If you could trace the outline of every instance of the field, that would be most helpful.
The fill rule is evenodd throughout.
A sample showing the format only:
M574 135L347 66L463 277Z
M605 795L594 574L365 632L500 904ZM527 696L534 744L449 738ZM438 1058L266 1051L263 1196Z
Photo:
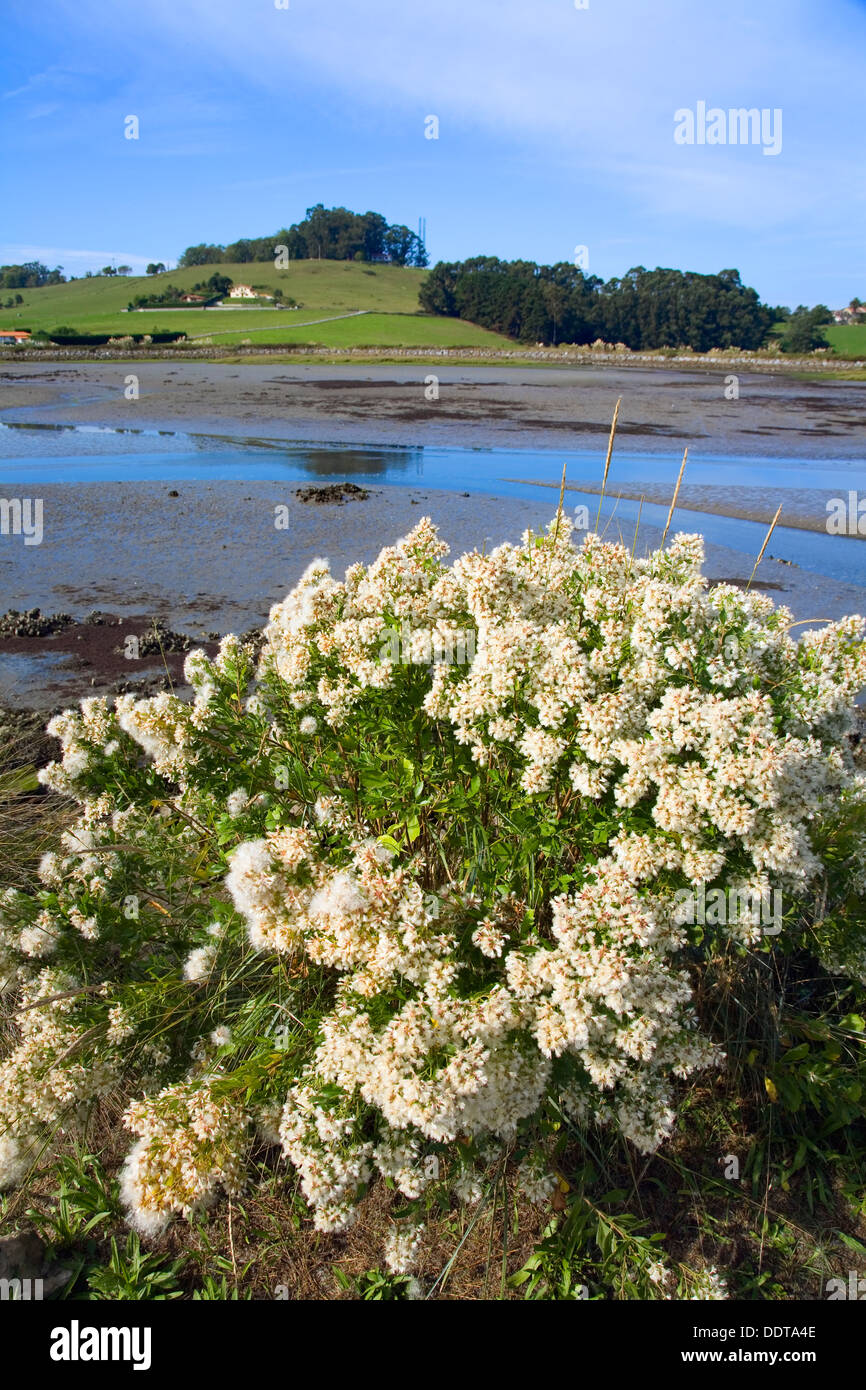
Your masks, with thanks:
M0 328L55 331L62 328L85 334L126 334L185 333L193 343L210 342L215 346L303 344L335 348L514 348L512 339L464 321L422 314L418 307L418 292L427 271L411 268L343 262L310 260L294 262L288 270L276 270L271 263L229 263L169 271L159 276L95 277L21 292L23 303L0 311ZM186 292L215 273L274 292L281 291L297 300L298 308L280 310L239 305L229 309L156 309L126 313L126 305L141 294L161 292L170 284ZM866 357L866 325L830 325L825 331L828 344L844 358ZM16 293L0 291L1 304Z
M252 332L219 330L205 339L215 345L233 345L248 341L254 344L281 343L316 344L335 348L356 347L488 347L494 349L513 346L508 338L460 320L419 315L375 313L366 312L353 317L326 321L307 327L290 323L284 314L279 315L280 322L289 325L281 329L265 328Z
M826 342L836 353L845 358L854 358L866 355L866 325L856 324L830 324L823 327ZM773 325L772 334L781 338L785 329L785 322L778 322Z
M226 264L170 271L158 276L84 279L65 284L21 291L23 304L0 312L0 327L52 331L64 326L84 334L108 333L115 335L184 332L191 338L212 338L215 344L235 345L249 339L255 343L314 343L329 346L511 346L509 339L465 322L426 316L418 312L418 293L425 271L394 266L311 260L293 263L289 269L278 271L270 264ZM159 310L125 313L127 303L146 292L158 293L170 284L186 291L215 272L294 296L299 309ZM364 312L364 318L339 317ZM9 292L0 292L0 299L9 299ZM334 318L332 323L314 322Z
M824 331L828 344L838 353L847 357L866 356L866 324L834 324L826 327Z

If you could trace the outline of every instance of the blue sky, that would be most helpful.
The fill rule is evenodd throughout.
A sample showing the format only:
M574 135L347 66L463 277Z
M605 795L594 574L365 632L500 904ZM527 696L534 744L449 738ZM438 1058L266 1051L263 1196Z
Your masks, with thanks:
M295 0L284 10L272 0L41 0L5 0L0 79L0 263L37 258L75 275L108 262L174 261L187 244L268 233L298 220L315 201L374 211L414 227L423 214L432 261L483 253L545 261L571 260L577 245L588 246L590 271L607 278L642 263L709 272L734 265L768 302L845 304L855 293L866 299L864 132L866 128L866 0L728 0L723 6L685 0L590 0L586 10L567 0ZM782 149L768 157L759 145L677 145L673 113L702 101L709 107L782 110ZM439 140L425 140L425 116L439 116ZM140 139L124 139L124 118L139 117Z

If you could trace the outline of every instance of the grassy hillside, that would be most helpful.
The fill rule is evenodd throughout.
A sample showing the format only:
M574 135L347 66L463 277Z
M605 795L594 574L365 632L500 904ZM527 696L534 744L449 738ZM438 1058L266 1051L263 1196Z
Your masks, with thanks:
M841 325L831 324L822 328L828 346L841 356L851 358L866 356L866 325L856 324ZM779 338L783 336L786 326L784 322L778 322L773 325L771 332Z
M65 326L81 333L142 334L164 331L184 332L191 338L206 337L228 346L250 339L253 343L315 343L330 346L508 346L509 339L464 322L421 315L418 310L418 292L426 270L345 262L309 260L294 262L288 270L276 271L271 264L227 264L170 271L155 277L95 278L20 292L24 302L11 309L0 309L0 327L54 330ZM237 281L292 295L301 307L290 310L242 308L227 310L150 310L125 313L127 302L144 293L160 293L169 283L185 291L217 271ZM310 322L365 311L364 317L338 319L330 324Z
M234 345L244 342L254 345L272 342L307 344L312 343L337 349L348 347L487 347L491 348L513 347L513 343L503 336L460 320L415 314L364 313L353 317L322 322L312 326L292 323L286 314L277 315L279 323L287 325L277 331L269 328L259 331L244 330L228 331L221 325L203 340L215 346ZM296 318L306 319L303 310Z
M216 346L287 344L312 344L330 347L512 347L508 338L463 321L420 314L417 295L427 270L333 261L310 260L293 262L289 269L277 271L270 263L226 264L169 271L159 276L95 278L22 291L23 304L0 310L0 327L56 330L62 327L85 333L117 335L183 331L192 340L207 339ZM169 283L185 291L217 271L237 281L294 297L300 308L288 310L248 308L217 310L190 309L125 312L127 303L141 294L162 292ZM824 330L829 345L844 357L866 356L866 325L831 325ZM0 291L0 303L11 296L9 291ZM341 317L361 312L358 318Z
M866 356L866 324L834 324L827 326L824 330L828 344L837 352L845 356Z

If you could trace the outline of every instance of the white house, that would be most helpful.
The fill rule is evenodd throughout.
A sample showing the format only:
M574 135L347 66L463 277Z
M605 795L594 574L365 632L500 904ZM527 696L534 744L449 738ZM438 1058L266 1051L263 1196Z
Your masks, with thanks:
M273 299L273 295L255 290L253 287L247 284L236 284L231 287L228 298L249 299L256 299L269 300Z
M846 324L862 322L866 319L866 305L853 302L846 308L832 312L835 324Z

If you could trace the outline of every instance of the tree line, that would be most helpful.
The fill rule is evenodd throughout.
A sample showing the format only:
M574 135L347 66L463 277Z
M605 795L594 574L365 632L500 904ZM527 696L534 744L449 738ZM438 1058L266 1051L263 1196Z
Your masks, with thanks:
M0 265L0 289L10 289L33 288L65 282L61 266L52 270L40 262L34 261L16 265Z
M597 340L623 344L633 350L688 346L699 352L730 347L760 348L775 320L774 310L762 304L756 291L742 283L738 270L728 269L709 275L670 269L636 267L621 277L604 281L565 261L548 267L531 261L502 261L494 257L478 257L460 262L437 262L419 291L421 307L432 313L459 317L524 342L587 344Z
M764 346L774 325L783 351L800 354L828 346L822 328L833 320L827 306L770 307L761 302L756 291L742 283L738 270L730 269L709 275L670 269L634 267L621 278L602 280L565 261L549 266L526 260L507 261L480 255L463 261L437 263L420 288L419 303L426 312L462 318L523 342L586 344L597 340L624 344L633 350L687 347L699 352L730 347L752 349ZM327 209L320 203L307 210L303 221L268 237L239 240L226 246L205 243L185 249L178 267L274 261L279 246L292 259L314 258L381 262L426 267L429 261L422 241L404 225L389 225L379 213L356 214L344 208ZM0 267L0 291L26 289L67 282L62 270L36 261ZM131 266L104 267L98 275L130 275ZM148 276L166 272L162 261L147 265ZM226 292L212 278L195 288ZM153 296L143 296L136 303L147 303ZM10 296L3 307L14 306Z
M50 269L41 262L34 261L21 264L0 265L0 289L38 288L42 286L69 283L61 267ZM102 267L98 272L86 271L84 278L127 276L132 274L133 267L129 265L111 266ZM73 275L69 280L76 280Z
M286 247L285 253L291 260L313 258L393 263L402 266L427 267L428 259L424 244L417 235L403 224L389 224L381 214L373 212L359 214L342 207L326 209L321 203L307 209L303 221L265 237L241 239L225 246L205 243L189 247L181 255L178 264L180 268L225 262L238 263L274 261L279 247Z

